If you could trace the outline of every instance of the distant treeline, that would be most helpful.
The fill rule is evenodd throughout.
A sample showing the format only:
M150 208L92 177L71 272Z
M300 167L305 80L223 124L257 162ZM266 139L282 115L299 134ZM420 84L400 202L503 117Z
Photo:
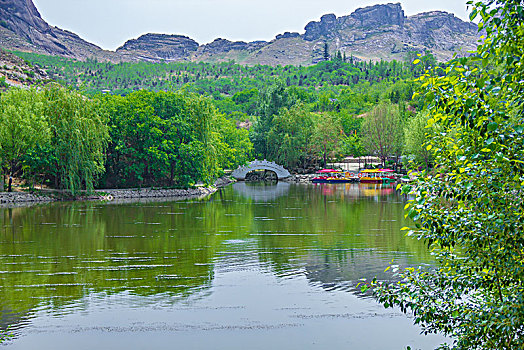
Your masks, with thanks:
M321 62L310 67L294 66L269 66L265 65L245 66L229 62L218 63L190 62L156 63L143 62L137 63L122 63L116 64L89 59L85 61L79 61L62 57L16 52L17 55L38 66L45 69L52 78L64 84L81 90L88 93L97 93L107 89L116 94L124 95L134 91L145 89L153 91L168 90L175 90L189 83L192 91L201 94L225 94L231 96L238 92L254 88L259 90L265 87L275 78L283 80L287 86L297 86L312 90L321 87L344 86L351 86L361 91L376 83L385 82L391 84L401 80L411 79L423 73L424 67L420 65L413 65L411 55L407 62L393 61L368 62L355 60L351 57L345 60L337 55L331 60ZM435 64L434 59L428 56L429 64Z

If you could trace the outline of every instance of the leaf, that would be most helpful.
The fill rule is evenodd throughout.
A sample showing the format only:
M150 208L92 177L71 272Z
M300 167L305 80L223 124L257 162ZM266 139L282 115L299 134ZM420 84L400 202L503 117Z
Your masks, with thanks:
M469 16L470 21L472 21L477 17L478 11L476 8L474 8Z
M493 131L497 130L498 126L498 123L494 122L492 122L488 124L488 130L492 132Z

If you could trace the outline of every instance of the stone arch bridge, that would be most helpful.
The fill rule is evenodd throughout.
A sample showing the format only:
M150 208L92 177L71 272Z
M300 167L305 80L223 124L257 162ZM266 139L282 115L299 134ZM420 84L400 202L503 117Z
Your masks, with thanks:
M244 166L242 166L233 171L232 176L233 177L238 180L245 180L247 174L253 171L258 170L266 170L273 171L277 176L278 180L287 178L291 176L288 170L282 166L275 163L264 160L262 161L256 160Z

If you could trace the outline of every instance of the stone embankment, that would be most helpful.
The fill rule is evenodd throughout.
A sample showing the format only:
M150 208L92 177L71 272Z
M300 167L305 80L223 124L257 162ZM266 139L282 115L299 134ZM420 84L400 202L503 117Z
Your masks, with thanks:
M188 189L160 189L156 188L114 189L109 189L95 190L94 194L80 196L75 198L69 197L64 191L48 190L50 191L29 193L25 192L0 192L0 204L9 204L39 202L48 202L64 200L96 200L107 201L129 199L156 198L192 198L201 197L213 194L219 188L226 187L237 181L227 176L225 176L216 180L213 186L208 187L200 186Z
M8 204L39 202L50 202L64 200L95 200L108 201L124 199L159 198L190 198L206 196L216 192L216 187L198 187L190 189L153 189L149 188L143 189L115 189L97 190L94 194L87 196L82 196L74 198L64 196L63 193L56 191L44 194L40 193L12 192L0 192L0 204Z
M98 190L94 192L98 195L91 199L105 200L139 198L151 198L174 197L197 197L209 195L215 192L217 188L211 187L196 187L198 188L186 189L114 189Z
M57 200L54 196L48 196L34 193L16 192L0 192L0 203L7 203L34 202L49 202Z

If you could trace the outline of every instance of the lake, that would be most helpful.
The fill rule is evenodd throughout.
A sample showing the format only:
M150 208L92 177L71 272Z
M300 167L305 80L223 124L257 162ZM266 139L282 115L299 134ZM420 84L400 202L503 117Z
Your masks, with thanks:
M391 261L403 265L432 264L431 256L421 242L405 237L400 228L407 225L403 211L405 200L390 186L359 184L315 185L280 183L273 185L237 183L203 199L179 201L160 200L117 202L66 202L14 208L0 208L0 330L10 325L15 337L2 346L6 349L281 349L405 349L408 345L415 349L431 349L444 340L439 336L422 336L410 318L394 309L386 309L356 287L360 278L391 280L385 269Z

